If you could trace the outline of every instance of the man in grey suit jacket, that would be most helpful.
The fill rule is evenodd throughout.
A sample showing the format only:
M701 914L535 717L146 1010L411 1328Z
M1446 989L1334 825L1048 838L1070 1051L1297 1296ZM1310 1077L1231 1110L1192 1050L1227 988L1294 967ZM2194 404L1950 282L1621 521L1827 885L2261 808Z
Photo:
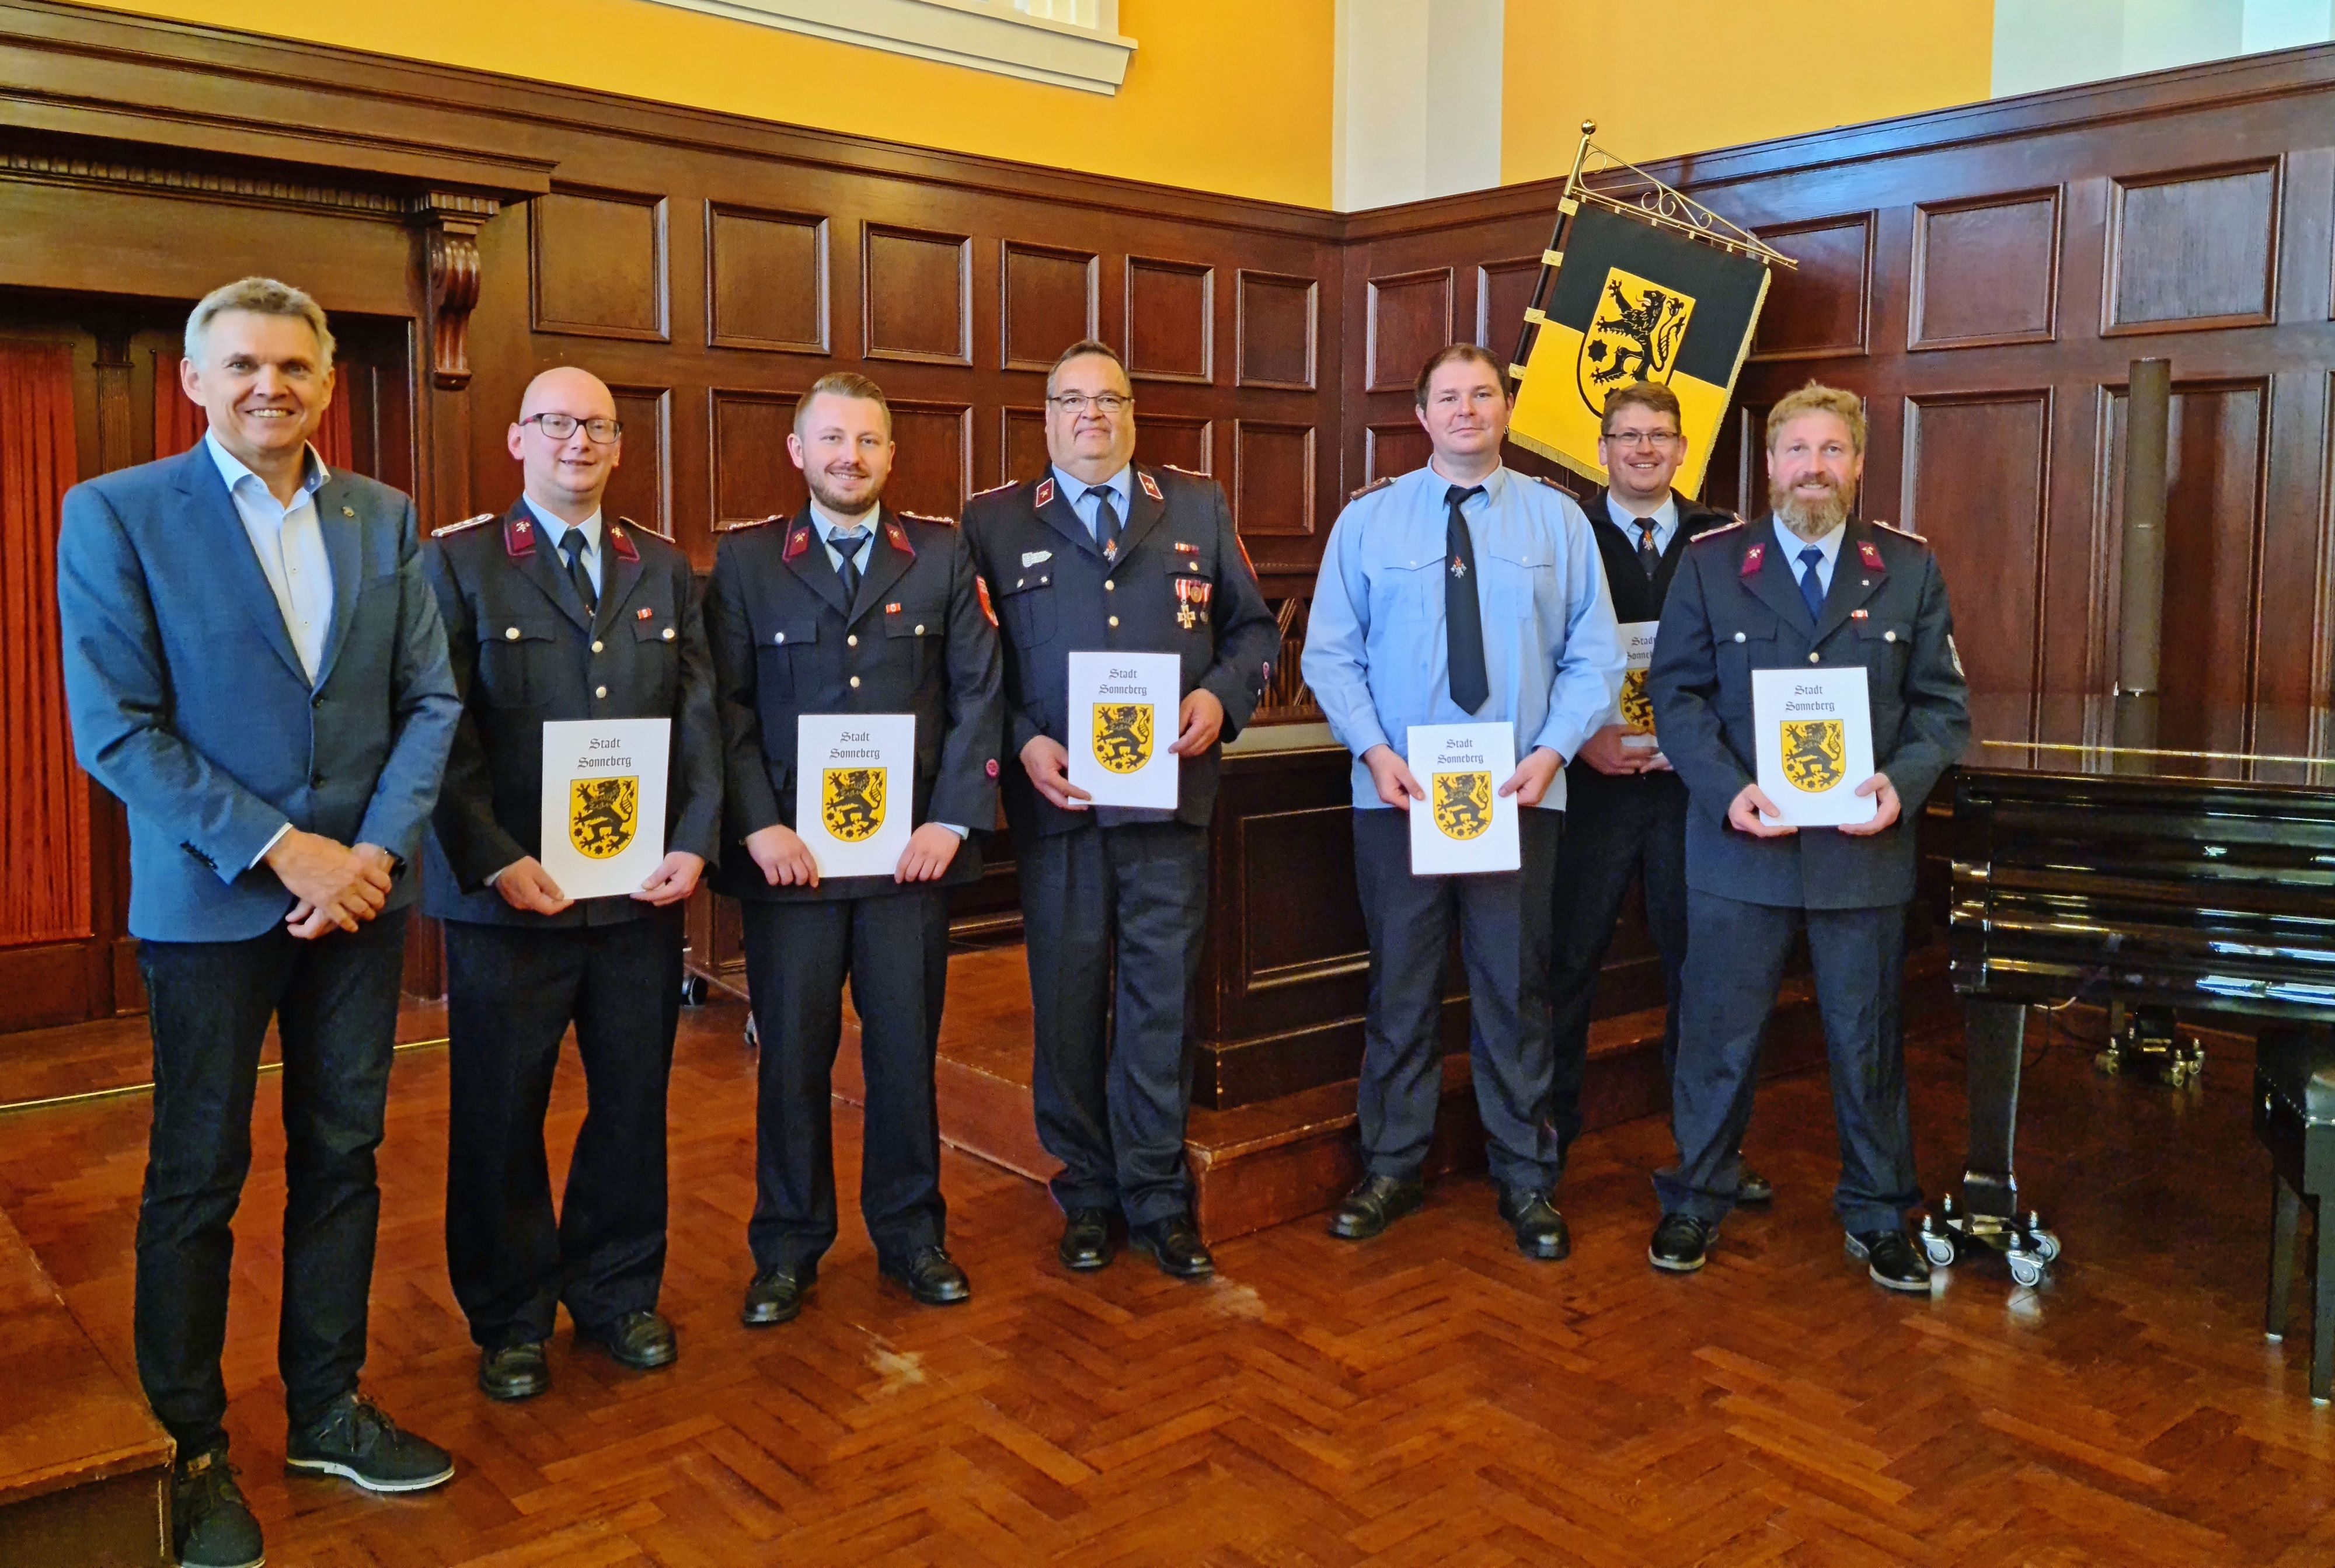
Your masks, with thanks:
M435 1486L452 1474L446 1453L400 1429L358 1392L379 1205L373 1152L382 1138L413 857L418 854L459 714L438 608L421 567L414 508L404 495L360 477L328 472L307 443L332 394L332 337L313 299L272 279L248 278L212 293L189 316L182 385L208 412L208 435L187 453L77 485L64 498L58 573L67 692L81 764L126 804L131 834L131 933L140 938L156 1064L153 1122L137 1237L135 1353L145 1394L179 1447L172 1508L175 1547L189 1568L257 1563L261 1536L227 1466L222 1352L233 1242L230 1224L248 1168L257 1065L271 1017L281 1034L287 1180L279 1358L290 1423L287 1464L389 1492Z

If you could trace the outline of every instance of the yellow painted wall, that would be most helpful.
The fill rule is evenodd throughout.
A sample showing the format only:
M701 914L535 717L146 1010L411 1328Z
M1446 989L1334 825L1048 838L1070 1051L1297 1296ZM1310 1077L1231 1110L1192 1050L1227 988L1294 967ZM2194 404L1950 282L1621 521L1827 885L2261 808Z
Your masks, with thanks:
M1119 31L1138 43L1119 92L1111 98L850 45L637 0L406 0L260 10L242 0L105 0L115 9L525 77L904 142L1319 208L1330 205L1335 0L1121 0Z
M1633 161L1700 151L1984 100L1990 95L1994 0L1665 0L1661 5L1617 7L1609 0L1507 0L1503 77L1503 182L1563 176L1570 166L1584 118L1598 122L1597 144Z

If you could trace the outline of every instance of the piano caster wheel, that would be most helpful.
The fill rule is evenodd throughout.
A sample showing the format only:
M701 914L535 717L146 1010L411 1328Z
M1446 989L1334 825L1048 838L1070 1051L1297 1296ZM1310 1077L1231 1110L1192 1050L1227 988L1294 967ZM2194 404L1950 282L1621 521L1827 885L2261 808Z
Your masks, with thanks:
M708 982L702 975L693 973L685 973L681 985L682 1004L686 1007L694 1007L703 1004L708 995Z
M1957 1238L1952 1232L1938 1230L1930 1217L1925 1215L1918 1239L1926 1259L1933 1268L1951 1268L1960 1261L1960 1252Z
M2006 1255L2010 1270L2015 1283L2022 1287L2031 1289L2040 1284L2046 1269L2039 1259L2030 1254L2014 1252Z

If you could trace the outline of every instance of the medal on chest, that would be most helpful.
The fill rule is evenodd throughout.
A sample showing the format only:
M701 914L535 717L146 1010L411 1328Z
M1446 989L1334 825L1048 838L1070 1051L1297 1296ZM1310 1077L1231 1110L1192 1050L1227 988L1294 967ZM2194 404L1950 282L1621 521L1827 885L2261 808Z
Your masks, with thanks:
M1187 631L1195 629L1209 600L1212 586L1210 582L1187 577L1173 578L1176 595L1179 603L1177 616L1177 625Z

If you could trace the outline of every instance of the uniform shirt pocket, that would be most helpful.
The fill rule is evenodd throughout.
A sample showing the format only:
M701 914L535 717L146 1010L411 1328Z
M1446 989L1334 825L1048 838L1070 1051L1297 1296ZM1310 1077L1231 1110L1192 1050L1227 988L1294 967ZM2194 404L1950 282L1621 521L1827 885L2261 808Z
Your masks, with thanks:
M527 709L550 704L557 683L557 634L555 623L547 616L507 615L481 618L479 628L479 657L476 681L486 705L494 709Z
M1011 642L1025 648L1047 643L1055 635L1058 615L1052 587L1052 568L1049 566L1032 567L992 584Z
M1486 608L1491 615L1519 620L1536 615L1538 605L1554 600L1555 574L1554 556L1547 548L1524 545L1483 547L1478 553L1478 568L1484 573L1483 587Z
M771 606L750 605L749 618L756 651L757 671L765 698L790 702L796 697L796 671L798 663L815 657L819 624L815 612L787 613Z
M1749 712L1751 671L1785 667L1786 662L1778 644L1780 624L1773 610L1752 603L1713 619L1713 637L1720 679L1717 704Z
M1369 604L1373 626L1396 623L1413 623L1429 619L1440 612L1442 602L1442 559L1439 554L1419 560L1383 563L1372 568L1369 576Z
M1859 659L1870 671L1886 673L1894 677L1905 667L1911 651L1913 628L1910 623L1874 618L1854 622Z

